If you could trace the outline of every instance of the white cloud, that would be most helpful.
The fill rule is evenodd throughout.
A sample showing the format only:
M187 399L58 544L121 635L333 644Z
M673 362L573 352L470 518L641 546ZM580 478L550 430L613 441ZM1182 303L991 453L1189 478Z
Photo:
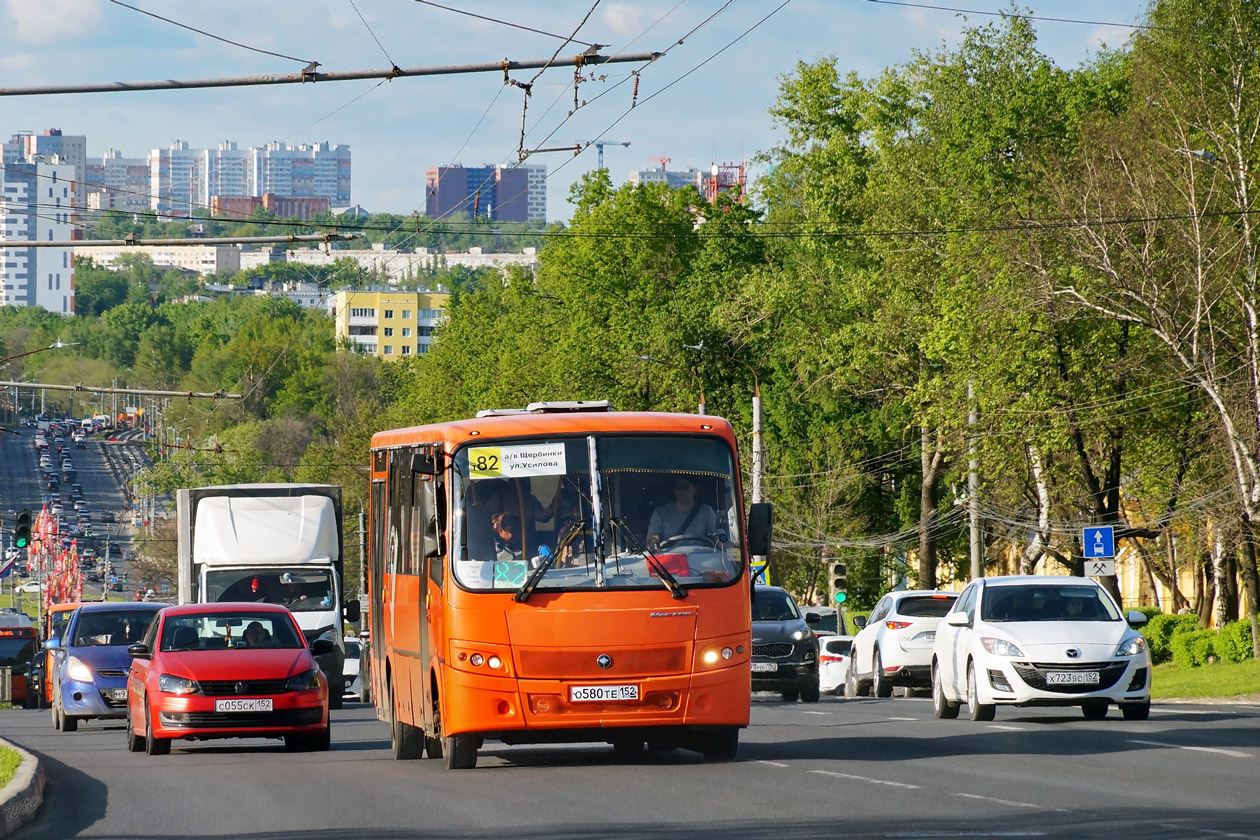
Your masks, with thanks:
M42 44L86 34L91 31L101 22L100 8L94 4L86 4L79 0L40 0L36 3L29 0L4 0L7 16L14 25L13 31L18 41L35 44Z

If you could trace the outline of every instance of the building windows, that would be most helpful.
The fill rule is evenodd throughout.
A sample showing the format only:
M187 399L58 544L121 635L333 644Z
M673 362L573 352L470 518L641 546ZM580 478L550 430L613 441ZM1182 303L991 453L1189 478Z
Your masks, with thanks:
M402 345L401 348L402 355L410 355L412 349L410 345Z
M383 345L383 355L393 355L393 345Z
M389 327L383 328L383 333L385 337L393 337L394 329Z
M427 337L432 335L434 327L418 327L418 335L423 337Z
M390 309L386 309L384 312L384 319L394 319L394 311Z
M411 337L413 331L408 327L403 327L402 330L402 337Z
M404 309L402 312L402 319L407 320L411 319L412 312L408 309Z
M375 318L376 312L374 308L350 308L350 317L365 318Z

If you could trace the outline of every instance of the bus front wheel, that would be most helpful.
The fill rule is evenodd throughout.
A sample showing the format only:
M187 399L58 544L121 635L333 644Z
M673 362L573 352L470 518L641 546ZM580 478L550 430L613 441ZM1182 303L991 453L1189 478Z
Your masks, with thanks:
M477 760L478 740L475 735L465 734L458 734L444 737L443 751L447 769L471 769L475 767Z

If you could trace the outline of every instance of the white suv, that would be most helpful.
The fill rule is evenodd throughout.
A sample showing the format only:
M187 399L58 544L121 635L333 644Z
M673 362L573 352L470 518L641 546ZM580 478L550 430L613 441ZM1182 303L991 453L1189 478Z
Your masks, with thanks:
M966 702L971 720L993 720L997 705L1034 706L1080 706L1087 720L1105 718L1110 703L1119 706L1126 720L1144 720L1149 716L1151 660L1145 640L1134 628L1145 624L1145 615L1133 610L1124 616L1109 593L1091 578L1053 576L1012 576L975 580L963 592L952 611L940 625L934 645L932 682L934 710L938 718L956 718L959 704Z
M930 665L937 624L955 603L958 593L944 591L908 590L888 593L878 603L867 618L855 617L852 623L862 628L854 638L846 686L847 696L865 696L872 690L877 697L891 697L894 685L927 688L930 684L931 674Z

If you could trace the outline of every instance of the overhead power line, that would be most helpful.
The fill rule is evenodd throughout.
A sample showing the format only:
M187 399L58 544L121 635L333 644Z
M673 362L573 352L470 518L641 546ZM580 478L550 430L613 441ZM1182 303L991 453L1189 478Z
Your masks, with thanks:
M398 67L325 73L316 71L319 62L312 62L299 73L179 80L159 80L9 87L0 87L0 97L16 96L122 92L152 90L172 90L349 81L408 77L454 75L488 72L508 73L512 71L564 66L582 67L612 63L650 62L661 56L660 52L648 51L607 56L589 51L562 59L503 60L459 65L422 66L402 68Z
M103 240L66 240L52 241L0 240L0 248L24 249L33 247L56 248L80 248L150 246L225 245L232 244L256 244L314 242L321 243L352 240L362 238L361 234L344 234L332 232L322 234L261 236L247 237L172 238L142 239L132 236L125 239Z

